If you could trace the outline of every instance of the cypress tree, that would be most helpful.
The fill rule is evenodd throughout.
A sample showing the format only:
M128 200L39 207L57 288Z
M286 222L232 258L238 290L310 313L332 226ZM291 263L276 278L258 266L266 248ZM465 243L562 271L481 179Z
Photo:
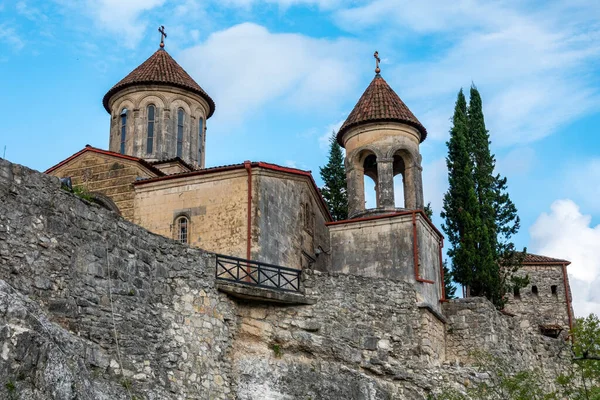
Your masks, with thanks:
M485 296L499 308L505 304L505 294L514 287L527 285L527 279L514 276L526 252L516 252L510 238L518 231L520 224L516 209L507 192L507 180L499 175L494 175L495 157L490 151L489 133L485 126L481 96L473 85L470 90L470 100L468 110L461 91L458 96L448 148L449 189L444 198L444 209L442 216L447 222L443 227L451 245L449 252L453 265L452 273L455 281L463 285L470 296Z
M516 254L514 245L510 241L511 236L517 232L520 226L520 220L517 214L517 210L507 191L507 179L498 174L494 175L495 165L495 158L490 149L489 133L486 129L480 93L473 84L470 90L470 102L468 111L469 131L468 141L471 145L471 152L474 163L474 179L477 196L480 207L481 226L479 232L478 272L471 286L471 295L486 297L499 307L504 305L506 292L516 285L520 286L524 283L512 274L520 267L525 251Z
M468 135L468 125L467 106L464 94L461 88L457 96L450 134L450 138L447 143L448 153L446 160L449 173L449 188L443 199L443 210L440 216L446 220L442 227L447 236L450 246L448 253L452 260L452 274L455 281L467 287L473 282L477 267L477 248L478 226L480 225L479 210L473 177L474 166L467 141Z
M456 298L455 291L456 293L456 287L452 284L453 279L452 277L452 273L449 268L446 260L444 260L443 265L444 278L445 298L448 299L452 299Z
M320 167L320 175L325 185L321 189L321 193L329 208L331 215L335 221L347 219L348 213L348 201L346 187L346 177L344 165L344 157L340 146L337 142L335 132L333 132L330 141L330 148L328 162L324 167Z

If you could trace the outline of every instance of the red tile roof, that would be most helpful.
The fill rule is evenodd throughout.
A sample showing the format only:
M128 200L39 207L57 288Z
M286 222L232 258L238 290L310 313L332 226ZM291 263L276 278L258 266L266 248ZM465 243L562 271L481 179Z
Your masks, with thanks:
M114 86L107 92L103 99L104 108L110 113L108 104L111 97L121 90L135 85L154 84L162 84L176 87L188 90L202 97L208 102L210 110L207 118L211 117L215 109L215 103L210 97L191 77L164 49L159 49L155 53Z
M86 145L85 148L76 153L64 160L46 170L44 173L48 174L52 172L58 168L66 164L72 160L83 154L87 152L92 152L111 156L119 158L137 162L144 167L154 173L158 176L164 176L165 174L157 168L148 162L143 159L110 151L100 149L93 147L89 145Z
M381 76L378 73L365 91L340 129L337 135L338 142L343 146L342 140L343 134L351 128L366 123L391 121L404 123L417 129L421 134L421 142L425 140L427 133L426 129L418 120L399 97Z
M523 264L527 265L528 264L566 264L570 264L570 261L566 260L553 258L545 256L527 253L525 257Z

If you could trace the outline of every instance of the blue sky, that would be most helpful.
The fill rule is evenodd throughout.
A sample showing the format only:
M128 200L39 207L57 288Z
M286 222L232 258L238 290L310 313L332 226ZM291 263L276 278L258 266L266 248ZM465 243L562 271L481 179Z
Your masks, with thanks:
M312 170L319 184L318 167L327 161L327 135L341 124L373 77L373 51L380 51L382 75L428 129L430 135L422 145L425 196L439 216L442 195L446 188L445 148L456 92L475 83L483 96L486 119L499 172L509 178L509 190L522 218L522 229L515 241L531 251L574 261L569 268L577 315L600 310L600 89L600 2L587 0L523 1L449 1L357 0L80 0L0 1L0 107L5 115L0 130L0 155L6 145L6 159L43 171L88 144L107 149L109 118L100 101L108 89L159 48L158 25L167 27L166 49L216 101L216 114L207 122L207 166L260 160Z

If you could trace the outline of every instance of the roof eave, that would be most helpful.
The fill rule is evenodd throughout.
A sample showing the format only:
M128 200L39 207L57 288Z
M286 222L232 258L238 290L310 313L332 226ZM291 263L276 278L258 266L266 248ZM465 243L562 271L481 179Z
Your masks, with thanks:
M419 131L421 137L419 142L421 143L425 140L427 136L427 132L425 127L419 123L413 121L394 118L382 118L378 119L373 119L361 121L346 125L342 125L336 136L337 141L340 145L340 146L344 147L343 141L342 141L344 134L353 128L363 125L371 123L394 122L404 124L412 127Z
M204 92L191 88L189 86L173 83L168 83L152 81L142 81L136 82L126 83L122 85L117 85L110 89L105 95L102 102L104 107L106 111L110 114L111 112L109 105L110 100L113 96L121 91L126 89L130 87L141 85L155 85L172 87L176 87L193 93L201 97L208 103L209 107L209 112L206 119L209 119L214 113L216 107L213 99L209 95Z

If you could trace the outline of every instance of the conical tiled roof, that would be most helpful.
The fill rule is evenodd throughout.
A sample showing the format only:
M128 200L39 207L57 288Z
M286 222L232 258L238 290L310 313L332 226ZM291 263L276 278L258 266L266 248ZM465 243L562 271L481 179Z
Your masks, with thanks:
M421 134L421 142L426 139L427 133L425 128L418 120L399 97L381 76L378 73L365 91L344 123L341 127L337 135L338 142L343 146L342 140L343 134L351 128L365 123L393 121L402 123L415 127Z
M106 110L110 113L108 105L110 98L119 91L135 85L154 84L162 84L176 87L188 90L204 98L208 103L210 109L207 119L214 113L215 107L214 101L210 97L190 76L165 50L161 48L108 91L103 99L103 104Z

